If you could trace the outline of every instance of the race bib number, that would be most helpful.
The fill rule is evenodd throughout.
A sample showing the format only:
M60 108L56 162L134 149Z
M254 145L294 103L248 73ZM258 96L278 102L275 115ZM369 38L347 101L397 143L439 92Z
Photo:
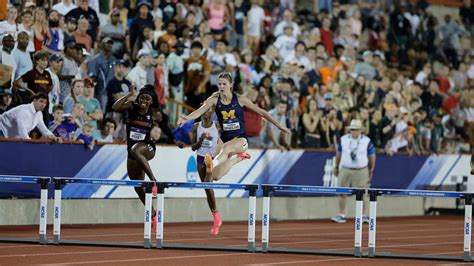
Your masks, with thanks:
M212 141L207 139L204 139L202 143L201 147L208 148L212 148Z
M224 123L223 126L223 130L226 131L231 131L238 130L240 129L240 125L239 122L235 122L231 123Z
M141 141L145 139L146 135L146 131L143 129L132 127L131 126L130 132L130 136L129 136L131 140L137 141Z

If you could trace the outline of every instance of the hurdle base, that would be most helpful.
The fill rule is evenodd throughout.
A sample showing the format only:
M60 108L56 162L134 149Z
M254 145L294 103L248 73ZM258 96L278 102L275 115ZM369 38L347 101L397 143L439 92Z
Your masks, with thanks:
M372 258L375 257L375 248L371 247L369 247L368 250L368 257Z
M54 235L53 238L53 244L54 244L58 245L60 242L60 236L56 235Z
M341 251L321 250L316 250L296 249L280 248L276 248L268 247L266 252L269 253L280 253L295 254L299 254L320 255L326 255L347 256L354 256L354 252L348 251L347 252Z
M256 250L256 246L255 242L248 242L248 244L247 251L251 252L255 252Z
M130 243L110 242L90 241L70 240L66 240L62 239L64 240L59 241L59 245L69 245L86 246L90 246L111 247L118 247L135 248L139 248L143 249L144 248L143 243Z
M147 249L150 249L152 246L151 240L149 239L144 239L144 242L143 247Z
M268 243L262 243L261 247L261 251L266 253L267 251L268 253Z
M427 260L433 260L454 261L463 261L463 258L459 256L450 256L430 255L407 254L399 253L401 254L396 253L382 252L376 252L374 258L387 258L406 259Z
M38 239L22 238L0 238L0 242L3 243L16 243L33 244L38 244Z
M223 251L244 252L248 252L248 247L246 246L231 246L227 247L223 246L196 246L192 245L172 244L163 244L161 249L168 249L189 250L198 250L219 251ZM259 250L254 250L257 251Z
M158 249L162 249L163 247L163 241L161 240L157 240L156 248Z
M362 247L355 247L354 250L354 256L358 257L362 257L363 255Z
M466 262L471 262L472 260L471 252L464 252L463 256L463 260Z
M40 234L39 237L39 243L42 244L48 244L48 240L46 235L44 234Z

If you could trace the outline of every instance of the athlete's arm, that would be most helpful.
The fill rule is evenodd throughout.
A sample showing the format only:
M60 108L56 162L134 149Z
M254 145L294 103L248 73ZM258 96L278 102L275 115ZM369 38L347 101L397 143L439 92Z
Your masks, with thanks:
M286 133L290 133L290 131L286 126L280 125L280 123L273 118L268 112L260 108L249 100L248 98L241 96L238 98L240 105L246 107L252 111L258 114L265 119L273 124L277 127L282 131Z
M190 131L190 135L191 147L193 151L194 151L198 150L201 146L205 136L204 134L200 136L199 141L197 138L197 129L199 124L197 123L196 122L193 126L191 133Z
M170 128L169 127L169 118L162 110L158 108L158 109L154 111L158 113L161 115L161 119L160 121L156 121L164 134L168 137L168 143L172 143L176 144L179 148L183 148L185 144L183 142L179 141L176 140Z
M200 108L194 111L188 115L183 117L180 117L177 123L178 127L185 123L189 120L196 119L200 117L214 105L216 105L217 101L217 94L215 93L206 100L200 107Z
M137 94L136 90L131 90L128 94L123 96L120 98L113 104L112 109L117 112L121 112L127 110L129 110L133 105L133 103L137 96Z

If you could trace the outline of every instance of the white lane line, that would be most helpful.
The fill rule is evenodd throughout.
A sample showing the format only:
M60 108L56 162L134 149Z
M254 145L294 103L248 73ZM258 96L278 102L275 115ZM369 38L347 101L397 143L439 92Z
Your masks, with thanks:
M361 261L366 259L356 258L335 258L333 259L324 259L314 260L290 261L279 262L267 263L247 264L246 265L251 266L255 266L274 265L280 265L297 264L312 263L323 262L342 261L360 260Z
M120 253L127 252L145 251L145 249L119 249L117 250L107 250L99 251L95 250L91 251L86 251L68 252L64 252L44 253L38 253L32 254L28 253L24 254L6 255L0 255L0 258L21 257L45 256L53 256L72 255L93 254L115 253L120 252Z

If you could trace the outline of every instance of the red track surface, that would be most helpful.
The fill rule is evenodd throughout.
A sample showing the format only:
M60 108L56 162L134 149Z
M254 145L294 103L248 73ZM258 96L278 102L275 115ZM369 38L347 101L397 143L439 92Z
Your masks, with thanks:
M0 243L0 265L36 264L95 265L152 265L263 265L294 265L415 265L452 264L456 262L417 260L374 259L337 256L304 255L269 253L269 254L222 251L166 250L127 248L74 246L57 246L49 245ZM378 220L377 229L377 252L425 254L461 256L463 248L463 217L458 216L454 217L433 217L383 218ZM344 251L353 251L353 220L345 224L334 224L325 220L314 221L270 222L270 246L303 249L320 249ZM201 246L246 246L247 236L246 224L225 222L219 235L215 238L209 234L210 223L195 223L165 224L164 234L165 243L182 244ZM63 226L61 233L62 239L90 241L121 242L132 242L141 243L143 236L143 225L95 226ZM0 237L37 237L37 227L0 227ZM367 252L367 226L364 225L364 248ZM261 232L257 223L257 243L259 243ZM48 234L52 233L48 226Z

